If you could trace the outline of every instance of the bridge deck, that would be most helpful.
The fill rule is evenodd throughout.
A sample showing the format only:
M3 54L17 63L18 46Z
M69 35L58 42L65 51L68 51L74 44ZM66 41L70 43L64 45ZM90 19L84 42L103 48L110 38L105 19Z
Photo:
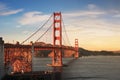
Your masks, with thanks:
M60 47L56 45L57 46L49 46L45 45L47 46L34 45L34 50L47 50L60 49L70 50L77 51L73 48L75 47L64 46ZM4 48L24 48L31 49L32 47L32 45L27 45L13 44L4 44Z

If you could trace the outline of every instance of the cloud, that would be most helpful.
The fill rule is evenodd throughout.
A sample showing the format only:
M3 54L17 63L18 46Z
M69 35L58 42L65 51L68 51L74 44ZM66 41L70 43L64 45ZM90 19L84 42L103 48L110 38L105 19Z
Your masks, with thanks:
M103 10L97 7L96 5L92 4L88 4L88 8L92 9L91 10L87 9L84 10L74 11L63 13L63 18L66 19L67 23L69 21L71 23L75 25L75 24L80 26L85 25L86 25L86 27L90 26L94 27L92 25L101 27L100 26L104 27L102 26L106 27L105 26L107 27L110 26L114 26L118 27L119 23L118 25L116 25L116 21L112 21L112 22L109 21L117 18L113 18L113 16L118 17L120 16L120 12L116 10L110 10L106 11L108 10ZM94 9L95 8L97 9Z
M17 25L16 28L19 28L23 26Z
M9 15L16 14L23 11L23 9L19 9L15 10L9 10L1 12L0 11L0 16L5 16Z
M120 14L117 14L112 17L120 18Z
M105 10L100 8L94 4L88 4L87 7L87 9L75 11L67 12L63 15L69 18L74 17L94 17L92 18L96 17L100 17L101 19L101 17L110 16L118 18L120 17L120 10L116 9L111 9Z
M16 14L23 11L23 9L15 9L17 10L8 9L10 8L5 5L6 4L0 3L0 16L6 16Z
M99 8L94 4L88 4L87 8L88 6L88 9L93 10L94 8L94 10Z
M39 23L48 19L49 17L49 15L41 14L43 13L38 11L34 11L32 12L28 12L23 15L19 20L18 23L20 23L22 25L30 25L34 24Z
M116 24L116 22L112 22L108 20L111 18L108 19L107 19L103 17L99 18L100 17L89 17L89 15L87 15L83 17L84 16L76 17L76 15L72 16L74 15L71 16L73 17L67 17L69 16L66 17L64 16L65 25L69 26L70 29L70 27L73 28L72 30L76 28L79 28L84 30L87 29L95 29L93 28L100 29L113 31L117 31L120 30L119 26L120 24L120 23ZM111 17L112 20L112 15ZM76 12L74 13L76 14Z
M99 17L106 14L106 12L102 10L98 10L97 6L93 4L89 4L88 7L89 8L91 9L89 10L81 10L73 12L67 12L63 13L63 16L67 18L70 18L75 17L73 18L77 17L75 18L84 17ZM28 12L23 15L18 21L19 24L22 25L31 25L39 23L45 21L49 18L50 15L43 14L42 12L36 11L31 11L33 12ZM96 10L93 9L96 8Z
M65 13L64 16L69 17L82 17L80 16L88 17L92 17L97 16L95 17L106 14L106 12L102 11L98 10L100 11L91 11L85 10L83 11L78 11Z
M110 39L112 37L116 36L120 36L120 26L119 28L120 23L119 22L120 20L118 19L119 15L118 16L119 12L120 11L114 10L103 10L94 5L89 5L89 8L91 9L88 9L76 11L67 12L63 13L63 18L66 29L68 34L72 36L69 37L71 41L74 38L79 38L81 41L82 43L82 40L87 42L93 39L93 41L98 40L101 38L103 41L104 43L106 40L104 41L104 39L105 37ZM113 39L109 40L112 44L112 40ZM117 16L113 18L114 15L115 15ZM75 41L71 42L74 43L74 42ZM95 11L94 9L95 7Z

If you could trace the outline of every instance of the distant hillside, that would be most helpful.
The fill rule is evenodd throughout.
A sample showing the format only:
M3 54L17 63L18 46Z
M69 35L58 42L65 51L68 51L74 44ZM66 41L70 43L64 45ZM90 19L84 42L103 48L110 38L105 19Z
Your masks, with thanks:
M116 51L118 52L110 51L104 51L106 50L98 51L92 51L81 48L79 48L79 53L83 56L88 56L95 55L93 56L101 55L105 55L103 56L110 55L114 55L112 56L116 55L120 55L120 52Z
M87 50L83 48L79 48L79 52L80 56L88 56L95 55L93 56L102 55L106 56L109 55L113 56L118 55L116 56L120 55L120 51L103 51L105 50L101 51L93 51ZM40 50L42 51L37 51L39 52L35 53L35 57L48 57L51 52L52 54L52 50ZM64 57L72 57L74 53L75 52L72 52L68 50L67 52L66 50L64 54L63 52ZM54 46L51 44L47 44L43 42L37 42L33 45L46 46ZM71 46L66 46L62 45L64 46L62 47L71 48Z

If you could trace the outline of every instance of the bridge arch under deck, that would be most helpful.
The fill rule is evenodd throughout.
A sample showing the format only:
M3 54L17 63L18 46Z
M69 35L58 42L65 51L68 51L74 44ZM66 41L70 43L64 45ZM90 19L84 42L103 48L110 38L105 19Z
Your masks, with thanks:
M5 44L4 51L5 57L4 61L5 59L5 68L6 74L8 74L12 72L21 72L25 71L26 72L30 72L32 69L32 62L31 64L32 61L31 56L32 58L31 52L31 48L30 48L27 46L25 47L21 45L9 44Z

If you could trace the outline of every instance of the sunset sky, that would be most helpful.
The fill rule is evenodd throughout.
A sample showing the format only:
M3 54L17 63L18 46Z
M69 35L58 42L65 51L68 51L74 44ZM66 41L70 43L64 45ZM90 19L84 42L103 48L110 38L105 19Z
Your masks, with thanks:
M49 17L53 12L62 12L62 15L66 29L71 45L74 46L74 39L77 38L79 39L79 46L86 49L91 50L120 50L120 0L0 0L0 37L4 37L3 38L5 42L13 43L14 41L18 41L22 42L24 40L32 33L37 29L36 25L42 25Z

